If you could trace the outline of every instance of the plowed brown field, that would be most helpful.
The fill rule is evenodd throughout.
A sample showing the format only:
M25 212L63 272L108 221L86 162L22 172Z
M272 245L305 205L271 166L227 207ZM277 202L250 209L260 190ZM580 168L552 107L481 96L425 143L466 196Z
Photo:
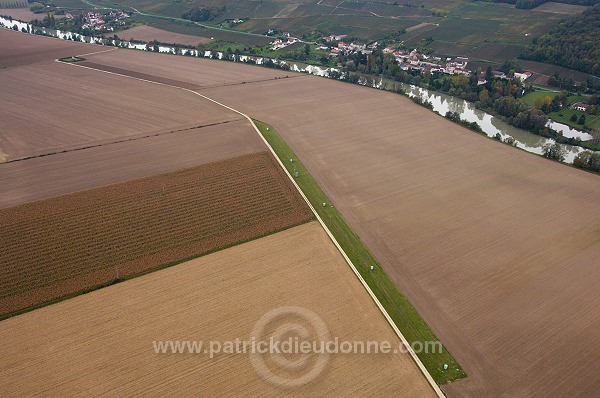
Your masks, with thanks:
M0 71L0 146L9 160L59 152L88 146L105 144L121 140L168 133L241 119L241 116L191 93L179 89L108 74L54 62L50 64L38 64Z
M176 33L143 25L118 32L117 34L121 39L126 40L134 39L148 42L156 40L162 43L172 43L196 46L200 44L204 44L210 42L211 40L205 37L200 37L189 35Z
M0 8L0 15L9 16L13 18L18 20L28 22L34 19L42 20L45 14L36 14L31 11L27 8ZM53 14L54 18L58 20L65 17L65 15L61 15Z
M326 397L339 396L386 397L434 397L433 392L408 354L376 355L344 354L332 355L327 368L310 383L297 388L281 388L262 379L252 366L248 355L222 353L211 360L207 354L156 354L152 341L181 339L223 342L249 338L254 324L268 311L281 306L297 306L311 310L324 320L332 338L351 341L389 341L396 348L399 341L375 305L319 225L313 222L234 247L0 322L0 389L4 397L40 395L65 396L82 393L88 396L115 396L288 397Z
M76 42L66 41L52 38L32 35L1 28L0 31L0 69L13 67L43 62L49 62L62 57L71 56L84 53L105 50L107 48Z
M85 57L91 62L113 68L117 68L121 71L129 71L125 74L136 73L136 76L154 80L168 78L172 81L177 81L179 86L183 84L191 85L195 88L202 88L229 85L244 84L270 80L278 80L284 78L293 78L302 76L301 74L262 67L229 62L182 56L174 57L167 54L147 53L119 49L119 50L95 54ZM141 55L145 62L139 63Z
M128 182L0 210L0 270L0 313L5 314L129 275L221 248L307 221L313 215L270 155L266 151L181 171Z
M449 396L594 396L598 385L597 364L600 360L600 296L596 290L600 283L600 222L600 190L599 177L543 159L483 137L438 117L400 96L309 76L263 81L263 73L282 73L244 65L136 52L118 53L111 52L89 56L91 62L160 78L208 87L202 93L273 125L295 151L336 206L468 374L468 378L444 387Z
M129 140L46 156L33 158L11 163L0 164L0 183L2 195L0 195L0 208L24 203L129 180L191 167L233 157L263 151L267 148L246 119L238 121L138 139Z
M251 88L242 86L208 89L202 93L273 125L292 148L357 233L467 373L467 378L443 387L450 397L459 396L593 396L598 388L597 364L600 360L600 266L600 177L544 159L490 140L447 121L403 97L366 88L306 76L298 79L258 83Z

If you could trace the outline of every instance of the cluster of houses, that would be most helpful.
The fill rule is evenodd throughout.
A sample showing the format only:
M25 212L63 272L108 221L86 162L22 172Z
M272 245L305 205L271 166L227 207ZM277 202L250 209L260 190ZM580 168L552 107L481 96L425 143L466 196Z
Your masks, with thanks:
M467 70L468 58L460 57L443 59L439 57L435 57L420 53L415 49L411 51L398 49L393 46L389 46L382 50L384 54L392 54L400 67L404 70L417 70L434 72L438 71L448 74L460 74L469 75L471 72ZM357 43L346 43L342 41L347 35L340 35L336 36L327 36L323 38L326 43L336 40L338 45L333 47L325 45L320 46L319 49L330 51L330 56L334 57L340 54L347 55L359 52L368 55L372 53L374 49L378 48L377 42L368 45Z
M299 39L294 37L291 37L288 33L287 35L287 39L283 38L285 39L278 38L274 41L271 43L273 51L274 50L278 50L286 47L299 41Z
M462 74L468 76L471 72L467 69L468 59L464 57L448 58L442 59L441 57L431 56L420 53L415 49L411 51L405 50L397 50L392 47L388 47L382 51L393 54L401 69L406 70L419 70L423 72L440 72L453 75L458 74Z
M412 51L399 49L391 45L383 49L383 54L392 54L402 70L419 70L422 72L439 72L452 75L456 75L461 74L467 76L471 75L471 71L467 69L469 59L465 57L445 58L423 54L414 49ZM369 45L351 42L347 43L343 41L348 35L330 35L322 38L324 43L319 46L319 50L329 51L329 57L336 57L340 55L350 55L356 53L361 53L367 55L372 54L373 50L378 49L379 45L376 41ZM299 41L296 37L291 37L289 33L284 33L283 38L278 38L271 43L273 50L279 50ZM521 73L515 73L514 76L523 82L533 75L530 71ZM504 73L499 71L494 71L494 76L503 79L511 78ZM484 78L480 78L478 84L484 84L488 82Z
M331 47L323 45L319 47L322 50L330 50L330 56L333 57L337 56L340 54L346 55L359 52L367 55L372 53L374 47L363 44L357 43L347 43L343 41L339 41L336 47Z
M116 10L103 14L93 11L88 12L84 17L84 23L81 27L99 31L113 31L115 26L122 26L126 24L125 20L131 17L130 15L120 10ZM66 18L73 18L72 14L66 14Z
M528 71L521 73L516 72L514 73L514 77L519 79L522 83L523 82L532 76L532 73ZM497 78L504 79L508 80L512 78L505 73L501 71L493 71L494 77ZM485 81L484 83L481 84L485 84Z
M420 53L414 48L412 51L399 49L392 45L383 49L383 54L392 54L402 70L419 70L422 72L440 72L452 75L462 74L466 76L470 75L471 71L467 69L469 59L465 57L447 58L443 58ZM318 48L322 50L330 51L330 57L335 57L340 54L347 55L359 52L366 55L371 54L374 49L378 48L377 42L368 45L356 43L346 43L342 40L348 36L344 35L330 35L322 38L327 43L337 40L337 46L332 46L322 45ZM523 82L531 76L532 72L525 72L521 73L515 73L514 76ZM496 77L510 79L507 75L502 72L496 71L494 73ZM479 84L486 84L486 79L480 79Z

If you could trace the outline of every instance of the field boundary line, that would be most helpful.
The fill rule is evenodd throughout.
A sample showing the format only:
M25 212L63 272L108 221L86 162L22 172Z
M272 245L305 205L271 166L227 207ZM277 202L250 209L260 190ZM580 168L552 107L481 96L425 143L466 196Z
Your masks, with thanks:
M67 63L67 65L75 66L134 79L183 90L192 93L240 115L246 118L272 154L311 210L323 229L334 244L372 299L396 334L400 339L421 372L425 377L438 397L442 398L446 398L443 392L434 380L431 375L420 360L404 336L357 269L310 202L277 155L272 147L260 132L258 128L250 117L242 112L198 92L186 88L121 74L113 72L95 69L74 63ZM56 62L62 62L57 59Z
M118 49L118 47L115 47L105 50L98 51L89 53L81 54L77 55L82 57L84 56L93 55L107 52L114 51Z
M240 114L244 115L250 122L263 141L268 147L271 152L303 198L319 222L322 227L343 257L381 312L396 334L398 336L416 364L431 386L435 393L441 398L446 397L418 357L406 339L383 306L359 272L353 263L314 208L310 202L270 145L261 133L251 118L240 112ZM236 111L236 110L225 105L221 104L229 109ZM204 96L204 97L219 104L220 103Z

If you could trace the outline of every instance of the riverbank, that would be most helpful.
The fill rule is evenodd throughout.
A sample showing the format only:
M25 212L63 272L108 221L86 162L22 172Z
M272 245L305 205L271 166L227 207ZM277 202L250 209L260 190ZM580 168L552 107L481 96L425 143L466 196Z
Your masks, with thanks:
M380 77L370 75L359 78L355 83L361 85L407 95L412 98L417 97L421 103L431 103L431 110L443 116L450 112L457 113L462 120L469 124L476 123L484 134L491 138L500 139L528 152L543 156L545 146L555 144L556 140L539 136L522 129L511 126L499 117L476 108L474 103L442 93ZM185 56L201 57L263 66L299 72L344 81L349 81L349 74L336 68L302 64L285 60L212 51L200 51L189 46L177 46L145 43L122 40L115 41L114 38L92 37L86 37L75 33L46 28L35 27L17 20L0 17L0 26L11 29L34 34L40 34L66 40L80 41L100 45ZM564 163L572 163L580 152L585 151L582 147L560 143L565 153ZM572 138L586 133L575 131Z

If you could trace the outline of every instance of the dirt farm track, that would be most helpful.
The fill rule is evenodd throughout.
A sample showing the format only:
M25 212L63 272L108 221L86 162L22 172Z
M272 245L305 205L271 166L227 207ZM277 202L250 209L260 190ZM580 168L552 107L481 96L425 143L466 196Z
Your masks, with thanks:
M600 266L600 177L532 155L479 135L435 115L402 96L320 78L225 62L119 50L85 56L91 66L137 77L189 88L274 126L307 167L334 204L467 373L469 377L442 387L449 397L508 396L513 397L596 396L600 382L596 364L600 363ZM32 181L18 179L20 171L36 164L34 174L43 172L44 162L52 162L58 180L64 171L69 177L60 184L62 193L74 191L107 173L98 166L89 173L67 172L74 165L86 163L84 155L89 152L93 161L102 162L101 150L91 148L0 165L0 180L4 177L16 189L12 203L37 188ZM126 82L144 91L149 83L70 65L58 65L66 76L88 76L97 86L104 82ZM40 60L33 66L27 54L19 55L28 65L23 68L0 70L0 85L3 73L27 73L50 64ZM198 101L203 115L219 118L212 105ZM233 112L219 126L244 122ZM31 144L31 152L61 145L59 137L47 147ZM250 139L240 151L257 151L260 145ZM21 147L6 147L0 147L10 160ZM64 142L70 149L82 144L65 136ZM163 156L157 169L172 167L169 159ZM48 66L52 77L62 79L53 67ZM246 124L231 142L244 135ZM190 123L194 127L193 108L189 110ZM110 179L118 179L109 164ZM115 132L108 141L123 138ZM5 33L0 30L0 50ZM361 305L354 316L363 316ZM89 52L98 50L98 46L88 46ZM123 145L112 142L107 149Z

